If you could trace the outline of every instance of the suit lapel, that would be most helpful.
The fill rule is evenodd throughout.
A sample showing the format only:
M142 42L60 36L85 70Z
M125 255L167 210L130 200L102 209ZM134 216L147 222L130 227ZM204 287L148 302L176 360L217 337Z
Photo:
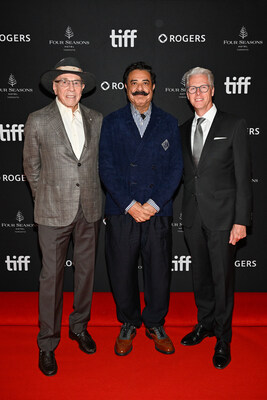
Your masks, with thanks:
M87 150L85 149L89 147L92 133L91 132L91 127L92 117L89 110L86 113L82 105L80 103L80 107L83 123L85 140L80 159L81 157L82 159L83 153Z
M73 152L73 150L66 131L62 118L55 100L51 105L51 110L49 114L49 122L52 126L53 132L60 137L62 141L66 146L69 150Z
M151 134L156 131L156 127L158 124L160 120L160 118L158 114L157 108L152 102L152 109L151 113L150 120L146 129L139 145L136 150L136 159L144 147L145 145L146 147L146 143L151 140ZM138 132L140 138L140 134L138 130Z
M197 169L196 168L193 158L192 154L191 139L191 132L192 128L193 118L191 118L188 122L185 128L185 139L184 137L185 145L186 149L189 156L189 158L192 164L193 169Z
M198 166L198 169L201 168L201 167L204 162L207 155L211 150L212 142L213 144L214 137L220 126L221 115L219 111L217 111L212 124L211 126L202 151Z
M130 104L126 104L128 105L124 108L125 115L124 113L124 119L122 128L124 137L123 139L126 144L125 149L126 152L128 156L129 160L133 162L136 156L136 152L142 140L140 136L140 134L136 125L133 118L131 111Z

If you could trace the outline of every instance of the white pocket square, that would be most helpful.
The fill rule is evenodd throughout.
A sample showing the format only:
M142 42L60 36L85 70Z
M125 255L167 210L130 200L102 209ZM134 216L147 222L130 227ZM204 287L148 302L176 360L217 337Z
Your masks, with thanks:
M227 137L214 137L214 140L220 140L227 139Z

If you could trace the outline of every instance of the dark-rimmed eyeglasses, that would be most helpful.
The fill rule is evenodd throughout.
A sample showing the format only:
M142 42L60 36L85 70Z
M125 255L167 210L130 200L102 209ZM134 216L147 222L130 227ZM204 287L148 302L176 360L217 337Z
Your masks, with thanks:
M70 85L71 84L72 84L74 88L78 88L82 87L83 83L82 80L71 80L65 79L61 79L59 80L55 80L54 82L58 83L60 87L65 88L69 87Z
M186 91L190 93L191 94L193 94L197 92L197 90L198 88L201 93L205 93L210 89L208 88L212 85L202 85L198 87L196 86L190 86L186 88Z

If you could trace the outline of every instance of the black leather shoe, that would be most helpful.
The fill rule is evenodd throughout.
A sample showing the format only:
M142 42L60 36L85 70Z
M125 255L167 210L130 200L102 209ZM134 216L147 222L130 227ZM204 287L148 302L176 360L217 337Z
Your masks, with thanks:
M53 351L49 351L39 350L39 367L43 374L44 374L47 376L52 376L56 374L57 372L57 364L55 358L54 352Z
M229 364L231 360L230 349L230 344L225 342L221 340L218 340L216 345L215 348L215 352L213 358L213 363L216 369L223 369Z
M96 352L96 344L87 330L85 330L80 333L74 333L74 332L70 330L69 332L69 336L71 340L74 340L78 342L79 346L80 349L84 352L88 354L92 354Z
M185 336L184 337L181 341L181 345L182 344L186 346L191 346L199 344L204 338L214 336L214 332L212 330L208 330L201 324L197 324L192 332L191 332Z

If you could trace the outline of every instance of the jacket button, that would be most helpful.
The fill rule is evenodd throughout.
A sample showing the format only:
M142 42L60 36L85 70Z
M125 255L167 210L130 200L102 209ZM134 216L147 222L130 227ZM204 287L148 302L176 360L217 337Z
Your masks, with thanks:
M153 188L154 186L154 184L150 184L149 187L149 188Z
M80 161L77 165L78 165L79 168L81 165Z
M136 164L131 163L130 166L132 167L136 167L138 165Z
M76 183L76 186L79 187L81 185L78 183Z

